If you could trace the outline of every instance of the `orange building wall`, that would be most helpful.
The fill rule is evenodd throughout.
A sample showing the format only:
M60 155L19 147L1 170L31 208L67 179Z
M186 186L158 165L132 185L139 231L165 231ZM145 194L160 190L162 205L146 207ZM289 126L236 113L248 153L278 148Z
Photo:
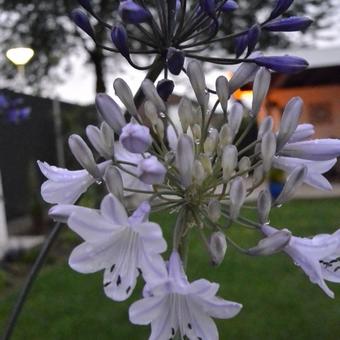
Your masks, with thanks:
M306 87L283 89L275 89L271 90L267 97L267 101L262 110L262 116L269 112L273 117L275 122L275 126L278 126L281 114L286 103L294 96L299 96L303 99L304 103L303 113L300 122L303 123L312 123L315 127L316 133L314 137L317 138L325 138L327 137L340 138L340 85L334 85L330 86ZM269 102L278 106L267 105Z

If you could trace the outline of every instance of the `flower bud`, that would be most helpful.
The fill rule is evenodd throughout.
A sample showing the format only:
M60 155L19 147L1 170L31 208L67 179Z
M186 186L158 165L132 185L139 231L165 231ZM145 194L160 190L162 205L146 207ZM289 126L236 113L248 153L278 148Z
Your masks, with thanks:
M217 200L210 200L208 204L208 216L213 222L217 222L220 219L221 215L221 205L219 201Z
M201 125L197 124L195 124L190 128L192 129L193 137L195 141L200 141L201 137Z
M270 14L268 20L275 18L281 15L282 14L290 7L294 0L277 0L274 8Z
M97 179L101 178L100 172L95 161L92 153L90 149L85 142L79 135L73 134L69 137L68 142L69 146L72 153L81 166L88 171L91 175L93 178Z
M313 20L307 17L293 16L291 17L285 18L281 18L277 20L274 20L267 23L263 26L263 29L270 31L279 32L283 32L302 31L308 28L313 22Z
M227 0L222 6L220 9L222 12L228 12L236 10L239 6L238 5L235 1L231 0Z
M71 17L75 24L87 34L92 38L94 39L94 32L90 22L87 15L81 10L79 9L74 9L71 13Z
M229 82L229 86L231 94L246 84L254 80L256 73L259 68L256 64L252 63L241 63L240 65L234 73L232 77Z
M107 149L110 150L111 157L113 155L114 149L114 144L115 142L114 137L114 133L111 127L104 121L103 123L102 121L100 128L103 138L103 140L105 144Z
M181 135L178 140L176 154L176 163L178 170L180 174L181 181L184 187L188 187L192 181L192 171L194 160L194 147L193 140L187 135Z
M211 17L215 17L216 13L215 4L215 0L200 0L200 7L207 15Z
M190 62L189 63L187 69L187 74L189 78L192 87L195 93L195 95L200 106L204 108L207 106L209 95L206 91L206 84L202 66L198 61L194 60Z
M220 148L222 148L227 145L231 144L233 139L233 132L229 124L224 124L221 129L220 131L219 138L219 144Z
M257 140L261 140L264 134L270 131L272 131L273 127L273 120L271 116L266 116L262 121L259 127Z
M151 137L149 128L145 126L135 123L129 123L124 126L120 135L119 140L126 150L133 153L142 153L146 151L150 146L152 142L152 138Z
M164 102L160 96L159 95L153 83L150 79L145 79L142 83L142 88L143 92L147 99L151 101L156 107L159 113L160 112L164 112L166 111L166 107Z
M226 77L222 76L219 76L216 80L216 92L221 106L224 113L227 113L228 105L228 101L230 96L229 83Z
M124 26L120 24L117 24L113 26L111 33L111 39L115 46L122 55L128 60L130 59L130 55L128 43L128 36L126 30Z
M261 155L263 162L263 168L265 172L268 172L271 168L272 164L272 160L275 154L276 150L276 138L274 133L270 131L263 136L261 143Z
M280 151L288 141L296 129L297 128L299 119L302 112L303 104L303 100L299 97L293 97L286 105L282 116L279 130L277 138L277 151Z
M252 175L253 182L253 186L256 187L262 183L265 177L265 173L261 164L254 169L253 177Z
M163 121L159 118L158 118L154 127L154 129L156 133L160 138L161 139L165 138L164 137L164 125Z
M207 154L200 154L199 159L205 171L208 175L211 175L213 171L211 161Z
M272 204L271 194L270 194L269 190L265 189L259 193L257 200L257 207L259 223L262 225L268 222L268 219Z
M209 134L204 143L204 152L209 155L215 154L219 140L219 134L217 130L213 128L211 128Z
M288 177L284 186L280 194L275 201L275 205L280 205L290 200L295 193L298 188L302 185L307 174L307 170L306 166L301 166L303 167L298 167L293 170Z
M244 180L240 177L237 177L231 182L230 187L229 195L230 201L230 219L232 220L236 220L239 215L240 211L241 208L245 200L246 196L246 188Z
M122 79L121 78L117 78L113 83L113 87L115 91L115 93L122 102L126 108L127 110L132 116L136 117L138 116L138 112L136 106L134 102L134 98L131 90L127 83Z
M222 155L222 160L223 178L226 182L231 177L237 165L238 152L236 147L233 145L228 145L224 147Z
M100 114L104 120L116 133L120 134L121 130L126 123L120 108L114 100L109 96L104 93L98 93L96 96L96 106Z
M170 96L173 92L175 86L173 81L168 79L162 79L157 83L157 87L156 88L159 95L162 99L166 102Z
M116 197L121 201L125 200L124 199L123 186L123 182L122 177L120 172L117 168L113 166L109 166L105 171L104 176L104 180L108 191Z
M168 68L171 73L175 75L179 75L182 70L184 64L185 56L183 52L174 48L170 47L171 48L168 48L166 60Z
M179 117L182 126L183 132L185 132L189 129L187 128L192 125L194 121L192 104L191 103L189 99L185 97L182 97L179 103L178 112Z
M308 62L304 59L299 57L286 55L284 56L266 56L256 57L248 60L253 60L253 62L260 66L263 66L277 72L291 74L303 71L309 66Z
M256 247L255 247L248 249L247 253L250 255L257 256L262 256L271 255L283 250L283 248L287 246L291 238L291 233L287 230L280 230L265 238L259 241L259 242Z
M151 15L149 11L143 7L135 3L134 1L130 0L126 0L124 1L120 1L119 9L118 9L120 16L125 23L138 24L146 22L150 20L151 19Z
M92 125L88 125L86 129L86 134L88 138L92 145L95 149L100 155L101 156L106 159L111 159L113 154L113 149L112 149L107 145L102 132L98 127Z
M153 185L156 184L162 184L164 181L165 176L167 171L165 167L159 162L155 156L151 156L147 158L140 161L137 168L138 176L141 181L147 184Z
M210 252L212 257L212 261L213 265L220 265L224 259L227 248L227 244L225 236L222 232L215 232L211 235L209 243Z
M156 106L154 105L152 101L148 100L146 100L144 104L144 111L146 116L149 120L152 125L154 126L157 124L157 120L159 119Z
M241 173L243 173L242 177L247 178L249 173L249 169L251 166L251 162L249 157L245 156L241 158L238 164L238 168Z
M205 172L202 164L199 160L195 160L194 162L193 169L193 180L199 185L201 185L206 177L206 173Z
M252 103L251 116L254 117L259 113L260 109L268 91L271 79L271 77L270 73L266 68L262 67L261 67L256 74L253 86L253 99Z
M261 28L260 25L256 24L254 24L249 30L247 36L247 45L248 49L247 54L246 56L248 57L254 50L259 40L261 32Z
M234 40L235 52L236 58L239 58L243 53L247 47L248 45L248 33L246 32L242 34L237 36Z
M235 102L232 106L230 112L228 116L228 123L231 129L233 137L234 138L237 134L238 133L242 122L244 109L242 104L237 102Z

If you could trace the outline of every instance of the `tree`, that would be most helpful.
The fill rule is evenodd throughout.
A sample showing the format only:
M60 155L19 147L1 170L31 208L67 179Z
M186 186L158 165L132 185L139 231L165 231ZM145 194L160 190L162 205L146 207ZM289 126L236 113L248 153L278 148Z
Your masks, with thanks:
M96 77L96 92L105 92L105 85L104 76L107 57L112 58L112 54L108 54L101 49L97 48L77 30L70 18L71 10L78 6L76 0L58 0L52 1L44 0L40 1L36 0L31 1L19 0L0 0L0 27L2 34L0 40L2 51L0 58L0 71L6 77L14 77L15 69L3 57L5 51L19 43L28 45L38 52L27 68L28 82L38 90L41 78L48 77L51 69L59 64L61 60L78 48L86 52L88 61L94 66ZM227 14L222 27L227 33L237 28L249 28L254 21L255 16L260 16L272 7L275 0L257 0L253 1L238 0L239 10ZM320 5L318 0L296 0L292 12L296 14L307 14L316 6L322 6L322 10L312 16L316 21L311 30L312 31L320 26L322 21L335 6L332 0L326 0ZM113 23L118 16L116 11L119 4L119 0L93 0L91 3L99 17L108 22ZM95 19L92 23L99 45L107 41L107 32ZM275 46L277 40L274 35L264 34L261 39L260 44L261 49L270 45ZM291 42L284 37L280 39L280 47L285 47ZM231 51L231 44L222 44L223 47ZM150 1L151 5L156 1Z

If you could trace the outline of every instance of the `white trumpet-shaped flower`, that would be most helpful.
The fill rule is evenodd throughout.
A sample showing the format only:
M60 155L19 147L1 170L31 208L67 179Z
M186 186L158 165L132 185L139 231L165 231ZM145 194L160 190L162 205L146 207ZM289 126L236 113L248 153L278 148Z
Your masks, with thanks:
M65 214L71 214L67 222L70 228L83 238L84 242L75 248L70 255L69 264L75 270L82 273L93 273L104 269L104 286L105 294L113 300L120 301L127 299L131 294L136 284L137 277L141 271L145 280L151 281L155 279L166 275L164 262L159 254L166 250L166 243L162 236L162 232L158 224L148 221L150 207L147 202L143 202L129 218L121 202L117 198L110 194L103 199L99 210L79 207L75 207L74 212L70 213L70 206L65 205ZM62 215L63 206L58 206L58 214Z
M91 185L97 181L87 170L74 170L74 171L50 165L46 162L38 161L38 165L43 175L48 179L42 184L41 191L41 195L46 202L53 204L70 204L75 203L78 199ZM110 161L106 161L97 165L101 176L103 176L106 168L113 163Z
M240 312L242 305L237 303L224 300L216 296L219 286L218 284L202 279L189 283L182 266L181 260L178 253L174 251L171 256L168 265L168 278L157 284L148 283L144 291L146 296L132 305L129 310L129 316L132 323L143 325L151 323L151 327L152 331L149 340L165 340L172 339L179 332L181 339L186 337L190 339L218 340L218 331L212 317L216 318L227 319L235 316Z
M321 234L317 235L312 238L304 238L292 236L288 244L283 250L285 252L293 259L294 263L302 269L309 277L312 282L318 284L320 287L329 297L334 298L334 293L329 288L325 282L325 280L333 282L340 282L340 230L338 230L332 234ZM278 230L268 225L264 225L262 228L263 233L268 236L277 232Z

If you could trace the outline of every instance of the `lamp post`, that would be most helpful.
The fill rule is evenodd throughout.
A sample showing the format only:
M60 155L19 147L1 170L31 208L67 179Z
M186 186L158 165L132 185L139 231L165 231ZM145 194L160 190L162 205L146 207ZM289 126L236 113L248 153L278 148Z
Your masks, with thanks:
M24 90L25 82L26 84L25 77L25 66L31 59L34 55L34 51L30 48L24 47L15 47L17 48L12 48L7 51L6 53L6 57L16 66L18 71L17 76L17 87L22 91Z

